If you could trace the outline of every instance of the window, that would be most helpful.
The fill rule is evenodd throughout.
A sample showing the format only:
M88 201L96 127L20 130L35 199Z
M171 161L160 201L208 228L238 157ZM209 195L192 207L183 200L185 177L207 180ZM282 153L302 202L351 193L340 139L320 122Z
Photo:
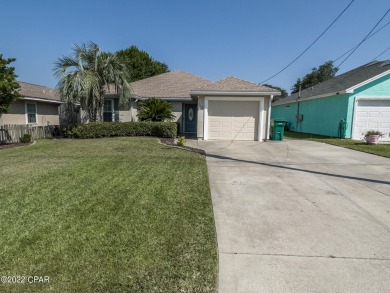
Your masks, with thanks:
M32 124L37 123L37 107L36 103L26 103L27 122L28 124Z
M118 122L119 120L119 99L106 99L105 101L104 99L103 116L103 121L106 122L114 122L112 121Z
M113 120L113 111L112 100L104 100L103 118L103 121L106 122L112 122Z

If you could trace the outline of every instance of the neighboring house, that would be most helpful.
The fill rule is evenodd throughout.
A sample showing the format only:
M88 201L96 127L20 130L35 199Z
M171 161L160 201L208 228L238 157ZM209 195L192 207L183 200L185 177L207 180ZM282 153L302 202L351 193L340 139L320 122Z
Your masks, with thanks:
M271 100L274 94L279 96L280 92L270 88L233 77L229 77L215 83L204 78L181 71L173 71L131 83L131 89L134 101L130 106L120 106L114 91L110 93L105 98L103 115L104 121L137 121L137 106L139 101L145 99L153 97L163 99L172 103L175 120L180 123L180 129L182 133L196 136L200 139L241 140L266 140L269 136L269 125Z
M288 127L293 131L336 137L340 137L340 120L346 121L346 133L345 138L350 138L358 140L363 139L365 131L372 130L379 130L384 134L381 139L383 141L390 141L390 60L385 61L374 61L307 89L301 91L300 95L296 93L278 101L272 104L272 118L280 118L288 121Z
M10 104L10 109L7 114L3 114L0 118L0 125L15 124L27 124L36 126L59 125L59 107L62 103L59 96L55 90L47 87L21 82L17 82L21 85L20 92L22 96Z

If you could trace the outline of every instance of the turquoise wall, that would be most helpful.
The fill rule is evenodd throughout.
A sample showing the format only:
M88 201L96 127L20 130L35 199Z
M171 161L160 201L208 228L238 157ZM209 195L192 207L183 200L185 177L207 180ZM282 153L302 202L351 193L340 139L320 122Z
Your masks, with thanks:
M297 112L297 106L296 102L291 104L276 106L272 106L271 109L271 119L282 119L287 121L290 129L295 131L295 116Z
M296 103L285 105L273 106L271 112L271 118L283 118L287 120L291 130L300 132L317 134L334 137L338 137L339 121L346 118L348 122L347 137L351 138L351 126L352 116L348 117L349 97L350 95L344 94L346 95L340 95L323 98L304 101L300 102L300 108L299 112L303 117L303 121L296 124L295 119L297 112L298 103Z
M376 97L385 97L383 96L389 97L390 95L390 74L388 74L388 75L370 83L362 87L355 90L354 95L355 96L360 96L369 97L367 96Z
M338 136L338 130L340 119L346 119L347 123L347 128L346 137L351 139L352 135L353 111L354 113L355 99L358 97L390 97L390 73L388 75L370 83L357 89L351 94L345 94L310 100L300 102L300 114L304 115L303 121L298 124L294 121L297 113L297 103L293 103L285 105L272 106L271 113L271 118L282 118L288 121L291 130L301 132L317 134L336 137Z

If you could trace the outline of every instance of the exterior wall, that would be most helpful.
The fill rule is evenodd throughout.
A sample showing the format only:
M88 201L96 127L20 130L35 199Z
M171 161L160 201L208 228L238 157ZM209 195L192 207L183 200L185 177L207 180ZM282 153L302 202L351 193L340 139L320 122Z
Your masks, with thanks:
M296 131L296 124L295 119L297 112L297 103L291 103L291 104L272 106L271 111L271 119L279 119L286 120L288 124L288 128L292 130L292 131Z
M368 97L366 96L375 97L390 97L390 74L388 75L383 77L366 85L359 88L355 90L354 95L357 97Z
M37 106L37 123L33 124L38 126L55 125L59 125L59 108L58 110L59 105L54 103L34 102ZM26 114L26 110L25 106L27 101L23 100L19 100L14 102L10 106L10 110L7 114L3 114L0 118L0 124L4 125L5 124L27 124Z
M131 104L129 105L124 105L119 103L119 122L124 122L137 121L136 113L137 111L137 105L135 102L131 102ZM133 109L133 107L136 107L136 109Z
M42 103L38 102L37 105L37 122L38 126L55 125L59 125L59 108L58 110L59 105L57 104Z
M183 103L181 102L171 102L171 103L173 106L173 113L175 116L174 122L180 122L178 123L182 124L182 119Z
M351 119L350 115L348 115L349 99L350 94L343 94L345 95L340 95L316 99L299 102L299 115L303 115L303 121L297 123L295 118L298 112L298 103L294 103L285 105L272 106L272 119L278 118L287 120L290 129L299 132L310 133L334 137L338 137L340 119L341 120ZM347 138L351 138L351 130L352 120L347 120L348 125L347 134Z
M205 98L206 97L202 96L198 98L198 100L197 123L197 135L198 139L204 137L204 128L203 130L204 124L204 104Z

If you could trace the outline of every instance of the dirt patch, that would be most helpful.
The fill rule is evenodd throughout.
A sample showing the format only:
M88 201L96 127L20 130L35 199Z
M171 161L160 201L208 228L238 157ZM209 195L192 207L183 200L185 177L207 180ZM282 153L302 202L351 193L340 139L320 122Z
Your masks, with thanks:
M27 146L33 144L33 142L29 143L14 143L0 144L0 150L5 149L15 148L18 147Z
M206 155L206 152L203 150L191 147L185 146L179 146L175 143L175 139L173 138L159 138L161 143L167 145L182 149L191 151L204 155Z

